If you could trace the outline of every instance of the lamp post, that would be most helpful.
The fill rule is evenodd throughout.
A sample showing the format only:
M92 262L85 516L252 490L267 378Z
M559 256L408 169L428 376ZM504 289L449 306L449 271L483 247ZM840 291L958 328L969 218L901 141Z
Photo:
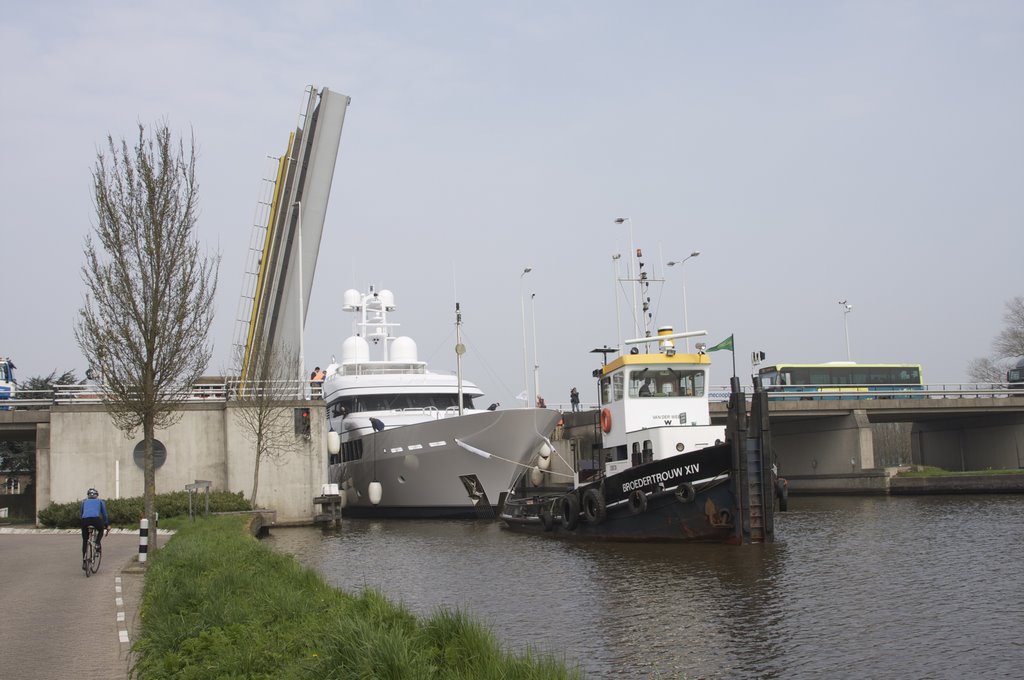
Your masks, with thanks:
M844 329L846 342L847 356L847 361L852 361L851 355L848 326L848 316L852 309L852 304L848 304L846 300L841 300L837 303L843 306L844 320Z
M539 363L536 324L535 303L536 293L531 293L531 320L533 335L534 357L534 394L535 400L539 401L540 397L539 370Z
M639 336L639 329L637 323L637 316L636 281L634 276L633 263L636 256L634 247L633 236L633 224L630 217L620 217L615 220L615 223L622 224L629 221L630 244L628 272L632 293L632 309L631 313L633 317L634 327L634 337Z
M687 302L686 292L685 275L683 266L687 260L694 258L700 255L700 251L693 251L690 255L679 261L671 261L666 264L669 266L679 265L682 279L683 309L684 313L684 332L688 332L688 325ZM689 339L685 338L685 351L689 354Z
M523 345L524 384L525 400L525 407L529 407L529 382L528 359L525 318L525 306L523 290L523 280L526 274L532 271L532 267L525 267L520 276L520 294L522 323Z

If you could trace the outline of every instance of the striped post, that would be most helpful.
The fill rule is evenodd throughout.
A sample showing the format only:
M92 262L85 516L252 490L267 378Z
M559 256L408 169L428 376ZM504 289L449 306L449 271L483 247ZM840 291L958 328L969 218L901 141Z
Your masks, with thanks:
M148 531L149 523L148 519L143 518L140 523L139 563L145 563L147 559L148 543Z

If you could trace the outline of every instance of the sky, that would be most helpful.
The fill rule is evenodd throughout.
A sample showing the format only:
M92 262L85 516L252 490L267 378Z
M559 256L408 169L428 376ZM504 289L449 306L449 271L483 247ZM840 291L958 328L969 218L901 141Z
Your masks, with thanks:
M350 95L305 329L306 367L326 366L352 331L352 316L340 309L344 289L391 289L399 307L392 317L434 370L455 371L455 301L463 313L464 375L485 390L485 400L512 406L536 371L548 405L567 402L574 385L585 402L596 401L594 349L633 335L629 285L616 286L615 253L625 278L631 248L642 249L655 325L706 331L709 346L734 335L736 372L749 383L752 351L764 351L766 364L838 361L921 363L926 383L967 383L969 360L990 355L1009 299L1024 294L1024 4L1012 1L660 2L291 1L287 2L64 2L6 3L0 34L2 249L6 307L0 328L0 354L13 357L21 378L87 368L72 331L83 299L83 243L96 224L90 176L107 137L134 139L138 125L164 124L197 144L201 210L195 236L204 249L221 255L210 375L229 371L245 263L263 180L295 126L309 85ZM712 384L727 384L734 357L725 351L712 353ZM681 267L664 266L699 251Z

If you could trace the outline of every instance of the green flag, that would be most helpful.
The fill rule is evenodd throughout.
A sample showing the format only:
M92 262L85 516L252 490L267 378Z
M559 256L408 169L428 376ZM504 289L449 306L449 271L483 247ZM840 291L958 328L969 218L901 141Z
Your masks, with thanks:
M727 350L734 351L733 335L731 335L721 342L713 346L706 349L706 352L711 352L721 350Z

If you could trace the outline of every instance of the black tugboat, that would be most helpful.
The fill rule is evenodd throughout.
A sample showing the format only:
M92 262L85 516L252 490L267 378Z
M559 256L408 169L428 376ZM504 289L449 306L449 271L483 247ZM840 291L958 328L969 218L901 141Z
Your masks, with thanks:
M600 403L596 415L599 436L591 458L578 456L573 466L573 483L563 491L533 492L529 473L520 474L507 495L499 516L508 530L591 540L699 542L737 544L773 542L775 498L785 510L785 482L777 478L771 444L766 395L756 381L749 414L737 377L732 379L727 426L711 425L708 394L709 358L699 343L696 354L676 353L674 339L704 335L703 331L673 334L671 328L661 328L657 336L625 341L637 348L604 365L595 375L600 379ZM638 346L657 344L656 352L641 353Z

